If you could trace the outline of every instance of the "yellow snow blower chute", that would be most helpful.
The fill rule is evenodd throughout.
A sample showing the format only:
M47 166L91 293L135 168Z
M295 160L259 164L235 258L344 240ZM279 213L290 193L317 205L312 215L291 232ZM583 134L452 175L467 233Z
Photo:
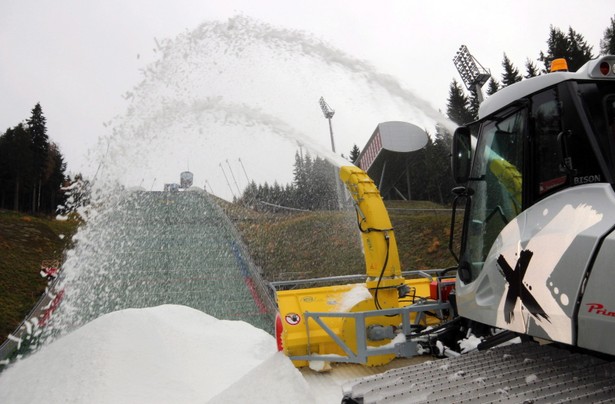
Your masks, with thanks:
M345 166L340 168L340 176L354 200L364 250L366 269L365 282L342 285L275 291L279 311L276 321L276 336L279 349L284 351L298 367L333 362L361 363L371 366L386 364L396 357L409 357L417 354L417 345L409 337L416 328L439 324L450 310L450 305L442 300L442 292L453 287L453 279L442 281L424 273L414 272L412 278L405 279L402 275L394 231L380 194L374 183L363 170L354 166ZM345 277L332 277L309 281L313 283L339 280ZM279 283L275 287L285 286Z

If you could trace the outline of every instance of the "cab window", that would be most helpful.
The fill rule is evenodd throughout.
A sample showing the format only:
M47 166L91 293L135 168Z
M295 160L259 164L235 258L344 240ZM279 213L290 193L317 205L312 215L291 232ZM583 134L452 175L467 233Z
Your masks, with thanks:
M570 161L565 162L562 153L562 149L561 145L564 141L562 131L560 105L556 89L550 89L533 97L532 107L533 129L534 134L532 143L535 151L535 175L537 179L537 186L535 190L539 195L543 195L566 184L568 178L562 164L570 164Z
M577 110L569 95L566 100L561 100L562 89L567 94L566 87L560 86L543 91L532 97L532 132L531 142L533 153L532 176L535 182L531 188L532 202L543 198L565 187L604 181L604 177L599 166L585 129L581 123L585 112ZM586 110L595 108L594 101L585 104ZM590 122L597 126L603 125L590 117Z
M491 247L504 226L520 213L523 207L522 176L524 164L524 143L527 115L526 110L522 109L511 113L502 118L482 122L469 185L473 192L467 229L467 247L462 258L465 264L470 270L470 281L476 279L481 270Z
M599 81L597 82L591 82L579 83L578 90L590 125L597 139L602 156L613 174L615 175L615 83L608 81ZM608 180L604 177L603 181Z

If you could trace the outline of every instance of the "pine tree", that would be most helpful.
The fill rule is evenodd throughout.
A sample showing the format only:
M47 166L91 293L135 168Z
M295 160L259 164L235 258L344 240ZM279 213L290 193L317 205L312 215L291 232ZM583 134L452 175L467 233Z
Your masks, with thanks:
M437 124L436 129L435 139L431 142L426 150L426 159L429 163L427 167L429 174L428 182L427 186L429 190L430 200L440 204L445 204L451 201L451 190L454 186L450 169L450 165L451 135L441 126Z
M600 46L602 55L615 55L615 16L610 18L610 25L605 29L603 38L600 41Z
M428 140L425 147L413 153L411 159L409 159L408 168L410 179L411 198L414 200L430 200L428 183L429 177L429 163L426 158L427 152L433 143L431 137L428 133Z
M360 154L360 150L356 144L354 144L350 152L349 159L349 161L356 165L357 161L357 160Z
M0 136L0 179L2 179L2 205L17 211L21 210L23 203L21 197L26 191L32 188L32 178L33 156L31 145L30 136L23 124L19 124L14 128L8 129L4 135Z
M478 113L480 105L480 103L477 92L474 89L470 91L470 95L469 99L468 110L470 114L472 119L471 120L473 121L478 119Z
M66 164L58 146L52 142L49 145L49 154L44 174L44 180L41 197L42 201L41 207L43 211L50 213L54 212L58 204L64 204L64 195L61 191L61 187L66 180L65 174Z
M592 52L592 47L588 45L583 36L570 27L566 35L557 27L550 26L550 33L547 41L548 49L546 54L541 51L539 60L545 64L545 68L544 72L548 72L552 61L557 58L565 58L568 64L568 69L572 72L576 71L583 65L593 57Z
M89 180L85 179L81 173L77 173L74 178L67 176L62 190L64 202L63 207L59 209L59 213L63 215L67 215L70 213L74 212L80 215L79 210L80 207L84 207L90 204L91 200L91 184Z
M295 161L293 175L294 173L294 185L296 189L296 194L294 200L294 207L306 206L308 194L308 183L307 185L308 172L303 155L298 151L297 151L295 155Z
M493 77L491 78L490 78L486 92L487 95L492 95L496 93L500 88L500 86L498 82Z
M281 205L282 205L283 193L282 187L280 185L276 180L271 188L271 192L269 201L274 204Z
M47 160L49 152L49 142L46 125L46 118L44 117L40 103L37 103L31 113L31 117L27 120L28 128L31 138L31 142L33 161L33 173L36 185L33 189L32 196L32 210L37 211L40 204L40 190L42 186L44 169L47 164Z
M506 87L522 80L522 76L519 73L518 69L514 66L505 53L504 53L502 65L504 72L502 75L502 87Z
M569 26L568 37L568 53L567 57L568 63L568 67L570 71L576 71L586 63L593 58L592 51L592 46L589 46L587 42L582 35L578 33Z
M46 121L39 103L32 110L31 116L27 121L7 130L5 134L0 136L0 207L9 208L21 211L41 211L47 213L54 213L58 203L63 203L64 195L60 190L66 180L65 175L66 163L57 145L49 142L47 134Z
M475 119L470 110L470 104L468 99L463 90L454 78L449 88L449 97L447 103L447 115L451 120L459 125L471 122Z
M526 74L523 78L527 79L538 76L540 73L538 68L534 63L533 61L528 58L526 61L525 65L526 69Z
M257 190L258 192L258 187L255 181L253 179L244 190L239 200L240 203L245 206L253 206L255 199L256 201Z
M552 61L557 58L561 58L566 56L568 45L566 35L558 28L551 25L550 28L549 37L547 41L547 45L548 49L546 54L541 51L540 54L539 60L544 63L545 68L543 72L548 73L550 69L550 65Z
M312 174L310 178L312 203L312 209L325 210L333 210L337 208L337 193L336 189L337 183L337 170L328 162L320 157L316 157L313 162Z

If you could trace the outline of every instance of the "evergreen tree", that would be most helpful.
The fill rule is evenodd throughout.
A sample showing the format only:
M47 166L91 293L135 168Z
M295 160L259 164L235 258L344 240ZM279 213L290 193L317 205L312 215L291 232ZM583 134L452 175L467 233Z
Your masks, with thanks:
M49 145L49 154L44 174L44 179L41 198L43 202L41 206L43 211L51 213L55 211L57 206L64 203L65 197L61 189L66 179L65 175L66 165L58 146L52 142Z
M0 207L24 211L54 213L58 204L63 202L64 196L60 189L66 180L64 174L66 167L63 157L57 145L49 142L47 134L46 121L39 103L32 110L32 116L24 123L20 123L14 128L9 128L0 138Z
M0 137L0 177L2 185L1 196L2 206L18 211L21 210L24 204L22 197L24 193L32 188L32 180L33 154L31 147L30 135L22 123L13 128L7 130L5 134Z
M67 215L74 212L80 215L79 208L89 205L91 201L91 184L88 180L83 178L82 174L78 172L73 179L67 176L65 181L61 190L63 194L60 202L62 206L58 206L58 214Z
M254 203L256 199L258 190L258 186L254 180L252 180L245 189L239 200L240 203L246 206L253 206Z
M504 72L502 75L502 87L506 87L522 80L522 76L519 73L518 69L514 66L505 53L504 53L502 65Z
M308 191L307 186L307 179L308 175L303 156L298 150L295 154L295 161L293 173L294 175L294 180L293 182L296 188L295 202L295 206L304 204L307 200Z
M547 47L548 49L546 54L541 51L540 54L539 60L544 63L545 68L544 72L548 73L550 68L550 64L553 59L565 57L567 53L568 45L567 39L565 34L558 28L551 25L550 28L549 37L547 41Z
M297 187L299 191L300 195L299 206L304 209L311 209L312 201L312 187L310 182L310 178L312 174L312 159L309 153L306 153L302 160L302 176L301 181L297 183Z
M475 119L470 110L470 104L468 99L463 90L454 78L449 88L449 97L447 103L447 115L451 120L459 125L471 122Z
M49 142L46 125L46 118L44 117L40 103L37 103L31 113L31 117L27 120L28 128L31 138L31 144L33 160L33 173L36 184L32 191L32 210L37 211L40 204L40 190L42 186L44 171L46 165L49 152Z
M356 164L358 158L360 154L360 150L356 144L354 144L350 152L349 159L353 164Z
M480 105L480 102L476 90L471 90L470 92L470 96L469 101L468 110L473 121L478 119L478 113Z
M264 210L275 211L281 209L267 204L273 204L289 208L316 210L330 210L337 209L337 171L331 163L319 157L312 158L309 153L303 154L298 150L295 154L294 175L293 183L282 186L276 182L272 185L266 183L261 185L251 182L240 197L238 202L248 206L258 206ZM259 201L266 204L258 204Z
M527 79L538 76L540 73L538 68L534 63L533 61L528 58L526 61L525 66L526 70L526 74L523 78Z
M427 199L440 204L445 204L451 201L451 190L454 186L450 169L450 161L449 157L451 148L451 135L443 128L439 124L436 127L436 133L433 140L429 142L425 149L425 173L427 180L425 185L427 189Z
M270 188L269 184L266 182L263 184L259 185L258 189L257 198L258 200L262 202L271 203L270 200L271 196L270 193Z
M316 157L313 162L312 173L310 177L311 189L311 209L324 210L333 210L337 209L337 170L328 162L320 157Z
M569 70L575 72L587 62L593 58L592 51L592 46L589 46L587 42L581 34L576 32L569 26L568 37L568 53L567 57Z
M551 62L557 58L565 58L568 64L568 69L572 72L576 71L584 64L592 58L592 47L588 45L583 36L570 27L566 35L557 27L550 26L550 31L547 43L548 49L546 54L541 51L539 60L545 64L545 72L549 72Z
M492 95L496 93L500 88L500 86L498 82L493 77L491 78L490 78L486 92L487 95Z
M411 198L414 200L428 200L430 199L428 191L430 187L428 186L429 172L429 164L426 158L427 152L433 143L431 137L428 133L428 142L424 148L412 153L412 157L409 161L407 169L408 169L410 180Z
M428 142L424 149L424 154L425 154L423 162L424 163L423 170L423 175L426 177L424 182L425 192L424 200L436 201L438 192L437 191L437 187L435 184L434 178L436 177L437 167L434 163L437 158L437 153L435 149L435 145L433 140L431 136Z
M278 205L282 205L283 196L282 195L282 188L277 181L274 181L274 183L271 189L270 202Z
M602 55L615 55L615 16L610 18L610 25L605 29L603 38L600 41L600 46Z

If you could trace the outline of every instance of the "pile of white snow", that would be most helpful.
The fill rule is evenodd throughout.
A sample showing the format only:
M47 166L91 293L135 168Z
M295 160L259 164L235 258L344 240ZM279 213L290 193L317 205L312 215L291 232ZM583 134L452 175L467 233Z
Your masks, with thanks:
M301 374L282 353L277 352L274 337L244 322L220 320L185 306L165 305L152 308L123 310L105 315L45 347L28 358L19 361L0 375L0 403L71 402L82 403L242 403L307 403L316 402Z

